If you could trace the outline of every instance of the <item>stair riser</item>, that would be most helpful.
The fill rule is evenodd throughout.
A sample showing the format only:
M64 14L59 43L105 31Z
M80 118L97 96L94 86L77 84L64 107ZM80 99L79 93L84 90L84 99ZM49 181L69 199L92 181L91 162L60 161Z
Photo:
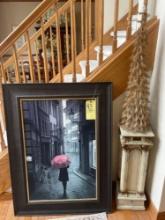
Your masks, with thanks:
M73 75L71 74L66 74L64 77L64 81L65 83L69 83L73 82ZM86 78L81 74L76 74L76 82L80 82L84 80Z
M95 70L98 66L98 61L96 60L94 61L89 61L89 69L90 73ZM80 65L82 71L82 75L86 77L86 61L80 61L79 65Z

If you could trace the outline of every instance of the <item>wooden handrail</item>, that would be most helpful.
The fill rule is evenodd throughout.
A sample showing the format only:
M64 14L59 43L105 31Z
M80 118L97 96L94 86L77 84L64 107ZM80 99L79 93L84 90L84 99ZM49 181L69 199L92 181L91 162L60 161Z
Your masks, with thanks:
M6 76L5 72L9 66L10 65L12 65L15 60L15 55L20 56L24 53L27 48L28 50L28 54L30 73L30 79L32 83L35 82L36 75L35 75L34 71L34 67L33 67L35 63L32 61L34 61L32 53L31 46L32 44L36 44L36 41L40 38L42 38L42 43L43 57L44 62L45 82L49 82L50 78L49 77L48 65L47 54L47 50L45 46L45 33L51 29L52 25L56 19L57 15L57 12L59 17L69 9L71 0L67 1L62 7L58 9L58 11L54 13L55 14L51 16L49 20L44 23L45 22L41 22L41 28L37 31L30 37L31 36L27 35L28 29L24 34L26 38L26 41L23 46L16 51L15 50L16 54L12 55L8 60L1 64L3 65L0 66L4 67L4 74L1 75ZM51 44L51 52L53 68L53 77L55 77L55 63L53 57L53 47L52 38L52 34L50 34ZM38 56L36 52L36 59L38 75L38 81L41 82L41 77L39 77L39 67ZM62 73L62 60L60 61L61 65L60 64L61 68L60 67L58 68L61 69L60 73L61 71ZM4 77L3 76L3 80L4 84L6 82L6 78ZM57 49L58 53L62 50L58 47ZM58 55L58 57L62 59L62 55ZM58 37L61 41L60 36ZM17 78L17 83L18 81L18 76ZM35 47L35 51L37 52L36 49ZM24 82L25 82L25 80L21 81ZM60 33L60 29L59 27L59 31ZM59 64L59 60L58 58L58 62ZM42 20L41 17L40 20ZM68 47L69 49L69 44ZM69 53L68 56L69 58ZM17 73L16 69L15 70Z
M54 21L56 18L56 12L49 20L49 21L43 24L44 31L47 30ZM34 33L30 40L30 43L33 44L36 40L37 39L41 36L41 30L40 28L37 32L36 30L36 33ZM60 16L63 12L69 8L70 1L66 2L58 11L58 15ZM25 42L25 43L22 47L17 50L17 54L18 56L22 54L26 48L27 46L27 42ZM12 57L9 58L4 64L4 68L6 68L11 64L13 63L14 59L13 55Z
M55 4L60 0L45 0L33 11L32 12L16 29L0 44L0 57L15 43L17 39L23 35L27 30L28 29L38 20L39 20L42 15L54 4Z

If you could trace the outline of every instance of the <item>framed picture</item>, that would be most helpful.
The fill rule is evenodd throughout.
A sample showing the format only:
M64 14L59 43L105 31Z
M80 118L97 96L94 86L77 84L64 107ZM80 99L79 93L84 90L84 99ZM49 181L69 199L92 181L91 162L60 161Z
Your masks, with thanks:
M80 213L111 212L111 174L111 127L112 123L111 114L111 83L74 83L64 84L60 84L23 84L3 85L3 90L5 106L10 162L13 196L15 215L51 214Z

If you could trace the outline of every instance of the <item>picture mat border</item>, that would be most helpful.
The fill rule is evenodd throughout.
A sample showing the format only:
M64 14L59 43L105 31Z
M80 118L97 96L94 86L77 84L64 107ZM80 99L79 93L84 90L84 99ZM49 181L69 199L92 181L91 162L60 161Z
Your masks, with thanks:
M96 115L98 115L98 98L88 97L87 99L86 97L80 98L64 98L66 97L58 98L46 98L48 97L36 98L34 96L34 100L33 98L20 98L19 100L21 124L21 129L23 140L22 139L23 144L24 160L25 172L26 180L26 184L27 194L28 204L37 204L46 203L44 202L52 203L57 202L62 203L68 201L66 202L83 201L81 200L90 201L97 201L99 197L98 188L98 149L97 150L97 163L96 188L96 198L92 198L76 199L66 199L56 200L58 199L52 200L54 199L48 200L35 200L33 201L29 199L30 197L29 190L28 171L26 159L26 152L25 133L24 123L23 110L23 105L22 107L23 101L38 101L59 100L63 100L61 99L68 100L94 100L95 98L96 104ZM95 129L96 143L97 141L98 124L97 118L96 117L95 124Z

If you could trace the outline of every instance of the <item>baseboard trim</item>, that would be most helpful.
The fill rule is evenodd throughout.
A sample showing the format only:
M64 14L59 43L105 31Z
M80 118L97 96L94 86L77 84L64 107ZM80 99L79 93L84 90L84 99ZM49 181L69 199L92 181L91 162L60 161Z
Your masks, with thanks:
M158 213L157 220L165 220L165 212L160 212L162 213Z
M152 201L150 201L148 207L148 209L147 209L152 220L165 220L165 212L158 212Z
M156 208L152 202L153 201L149 200L149 203L147 211L148 211L150 216L152 220L158 220L158 212Z

